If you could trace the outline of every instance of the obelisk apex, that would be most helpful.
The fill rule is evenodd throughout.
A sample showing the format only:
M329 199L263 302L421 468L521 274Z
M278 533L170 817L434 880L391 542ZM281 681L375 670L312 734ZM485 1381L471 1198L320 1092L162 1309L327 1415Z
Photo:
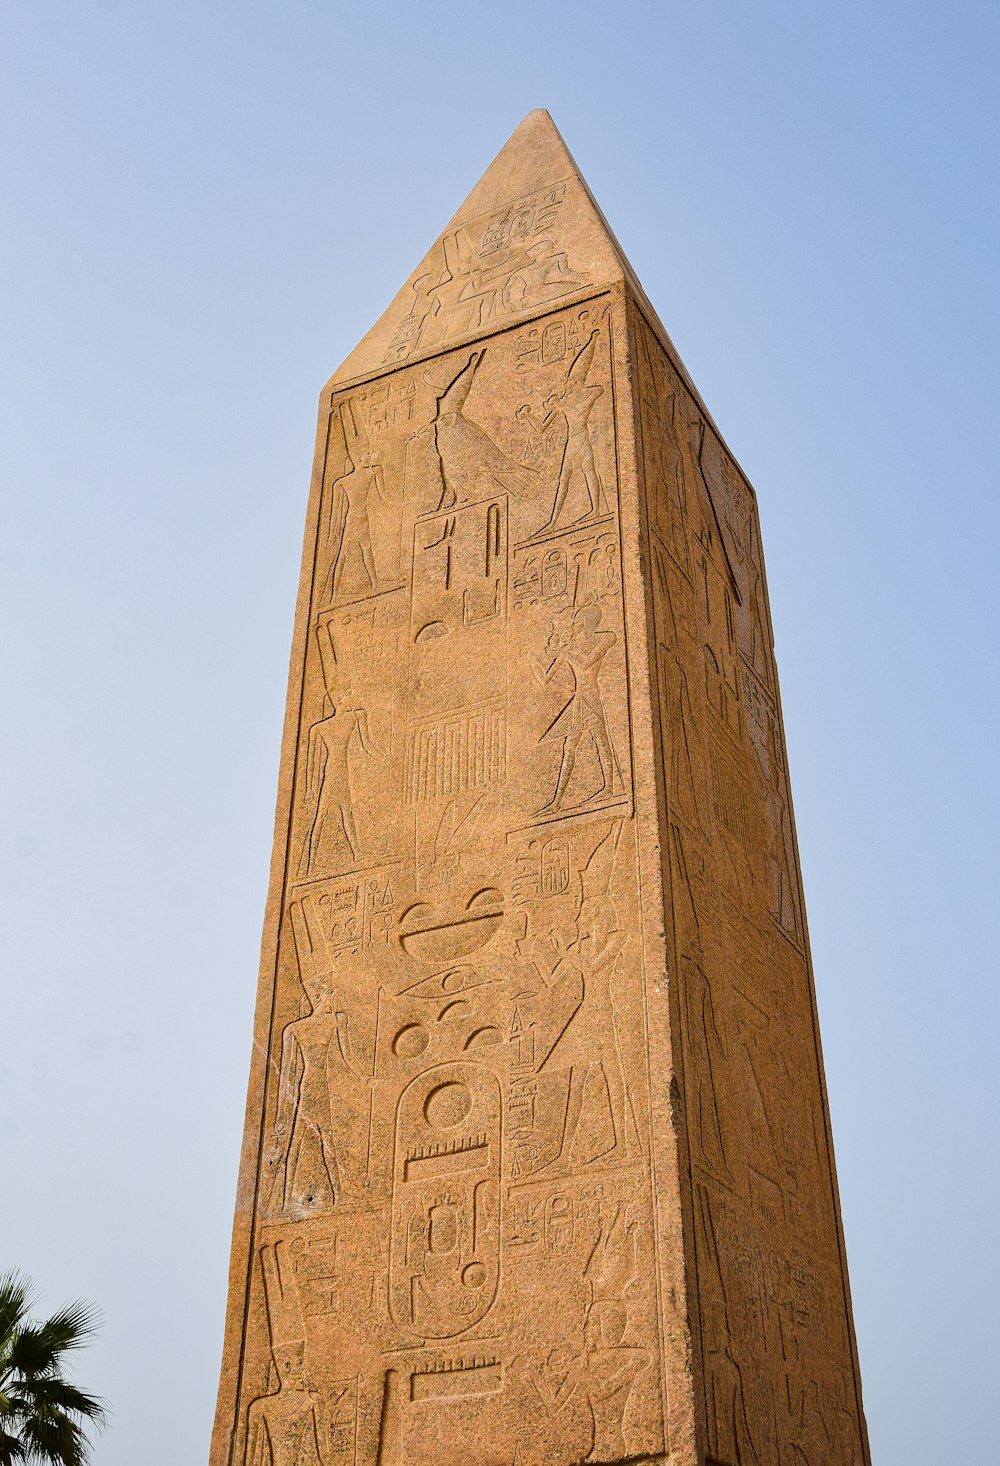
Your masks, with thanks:
M293 650L212 1466L562 1466L626 1462L688 1466L868 1466L756 504L546 112L528 114L384 314L323 390Z
M395 364L432 354L441 346L527 317L539 304L568 299L623 278L622 264L574 162L547 111L537 109L526 116L380 318L331 379L331 387Z

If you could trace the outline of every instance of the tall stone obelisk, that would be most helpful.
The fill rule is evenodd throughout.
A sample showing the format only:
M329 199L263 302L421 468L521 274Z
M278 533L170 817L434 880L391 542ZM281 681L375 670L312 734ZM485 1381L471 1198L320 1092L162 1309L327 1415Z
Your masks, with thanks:
M867 1466L866 1441L754 492L729 453L545 111L528 115L386 312L323 390L295 630L212 1466L550 1466L628 1461L696 1466Z

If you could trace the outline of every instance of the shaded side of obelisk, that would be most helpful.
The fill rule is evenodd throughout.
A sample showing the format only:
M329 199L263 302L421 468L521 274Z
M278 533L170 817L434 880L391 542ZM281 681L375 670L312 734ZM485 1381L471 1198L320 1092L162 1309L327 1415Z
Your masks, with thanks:
M689 389L655 319L635 301L631 310L642 488L650 585L651 659L674 1007L688 1161L692 1275L696 1280L692 1323L708 1459L729 1463L800 1460L860 1463L869 1460L846 1271L757 510L753 490Z
M295 630L212 1466L570 1466L577 1462L771 1463L867 1461L754 501L546 113L530 113L394 301L323 391Z

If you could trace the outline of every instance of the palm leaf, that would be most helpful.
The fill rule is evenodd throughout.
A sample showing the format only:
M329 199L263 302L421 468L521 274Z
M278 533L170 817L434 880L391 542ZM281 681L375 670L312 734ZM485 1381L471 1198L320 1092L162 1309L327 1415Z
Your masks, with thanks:
M22 1428L21 1438L27 1449L27 1459L34 1455L46 1462L57 1463L61 1466L80 1466L87 1461L89 1453L86 1440L80 1427L61 1411L28 1417Z
M41 1324L25 1324L15 1332L7 1354L8 1365L28 1376L47 1373L56 1367L60 1355L87 1342L97 1327L97 1313L80 1301L67 1306Z
M27 1317L33 1301L28 1280L13 1270L0 1275L0 1466L14 1466L21 1462L45 1463L49 1466L85 1466L90 1454L83 1424L104 1425L107 1415L102 1401L77 1388L62 1375L64 1356L90 1339L97 1327L98 1315L91 1306L79 1300L65 1305L48 1319L37 1323Z
M61 1377L57 1375L21 1382L19 1394L11 1397L13 1412L24 1414L40 1410L60 1410L79 1415L96 1423L103 1423L106 1412L102 1401L96 1397L89 1395Z
M34 1300L30 1292L28 1280L13 1270L0 1274L0 1357L5 1353L18 1327L23 1321Z
M24 1461L27 1457L27 1452L25 1447L19 1439L0 1428L0 1466L14 1466L14 1463Z

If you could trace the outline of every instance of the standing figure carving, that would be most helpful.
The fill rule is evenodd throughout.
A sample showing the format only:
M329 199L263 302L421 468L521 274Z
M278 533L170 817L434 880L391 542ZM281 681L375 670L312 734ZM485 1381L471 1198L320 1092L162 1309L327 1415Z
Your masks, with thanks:
M379 581L372 542L371 496L384 501L385 489L380 458L355 425L350 400L341 404L340 415L350 462L349 471L334 482L327 541L331 558L323 599L328 605L350 588L365 593L378 591ZM350 564L354 580L345 586L346 571Z
M546 114L534 113L444 230L371 333L323 388L294 641L220 1398L210 1466L698 1466L869 1466L858 1399L789 788L755 502Z
M305 1337L301 1319L284 1286L278 1259L278 1249L266 1246L260 1252L271 1341L271 1356L278 1378L277 1390L253 1401L249 1407L247 1423L246 1466L324 1466L322 1408L318 1395L307 1388L304 1369Z
M301 978L311 1009L310 1014L286 1025L282 1037L277 1106L270 1157L272 1177L269 1213L274 1216L310 1215L327 1210L363 1187L362 1145L367 1138L369 1073L352 1051L349 1013L335 1008L334 969L318 915L308 895L289 907Z
M332 711L309 729L306 759L304 801L307 828L298 865L300 878L335 869L338 863L343 867L345 846L350 858L349 865L357 865L362 854L353 811L350 754L356 745L369 758L378 753L370 738L366 708L354 704L347 691L333 691L324 700Z
M600 1161L604 1166L625 1164L638 1150L638 1129L628 1090L621 1044L620 1021L613 988L615 968L625 944L609 889L622 827L616 820L596 848L580 878L582 891L575 920L551 916L549 931L532 939L532 958L543 984L541 993L520 1000L523 1017L534 1031L536 1073L550 1062L569 1077L565 1115L561 1127L561 1142L548 1172L555 1175Z
M548 660L536 659L535 672L540 682L546 686L561 672L568 672L574 688L569 699L542 734L540 740L561 739L562 749L555 791L537 813L556 813L564 807L576 767L578 753L585 736L590 739L598 760L600 780L598 787L565 807L574 808L614 792L620 776L599 684L602 664L617 641L616 632L601 629L602 611L600 605L590 604L563 613L552 621L546 648Z
M601 385L587 385L587 377L594 358L599 331L595 328L569 368L565 384L545 400L546 416L540 424L529 418L544 438L555 425L564 425L565 442L551 515L538 534L543 535L561 528L561 518L573 479L578 475L582 480L590 508L572 522L580 522L607 512L603 484L596 465L589 423L594 407L605 391ZM528 414L523 407L518 413L523 417Z
M527 1378L552 1421L561 1421L567 1446L575 1436L580 1453L573 1460L607 1463L623 1461L635 1453L626 1435L625 1418L635 1384L653 1358L648 1348L627 1342L631 1314L625 1296L634 1281L637 1265L637 1227L621 1208L610 1222L601 1221L585 1271L588 1300L583 1309L582 1348L553 1350L545 1360L528 1356L516 1361L517 1370Z

